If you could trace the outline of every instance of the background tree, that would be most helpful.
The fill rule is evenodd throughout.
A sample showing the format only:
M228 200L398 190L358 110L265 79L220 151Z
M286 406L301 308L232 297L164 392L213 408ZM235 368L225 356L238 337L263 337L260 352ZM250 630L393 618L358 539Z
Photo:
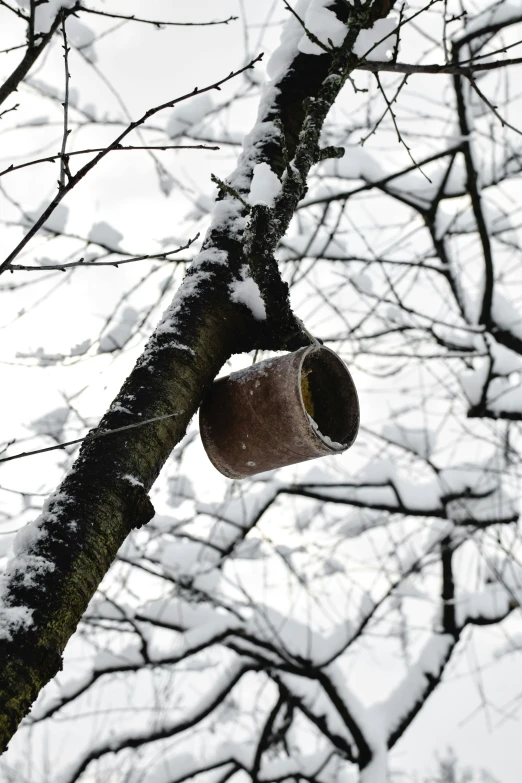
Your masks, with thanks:
M3 688L12 688L4 719L12 728L37 689L60 665L60 651L117 550L116 562L85 615L70 648L70 662L43 694L4 758L5 779L85 781L93 774L122 781L247 780L383 780L405 760L388 752L415 730L440 684L471 667L485 708L514 712L520 696L509 687L510 668L520 645L519 607L521 586L517 509L519 449L521 327L517 199L520 168L517 79L521 13L513 2L428 3L390 10L388 3L332 5L337 21L315 0L299 3L268 71L280 90L265 86L258 121L231 178L229 161L259 100L259 79L249 67L261 49L251 42L261 22L268 47L276 42L284 3L267 14L242 6L245 57L206 90L174 106L167 79L166 120L128 109L107 71L92 61L100 53L121 52L129 27L143 36L147 23L122 19L132 14L76 4L2 4L2 15L27 42L8 54L17 65L7 73L3 139L17 139L0 181L7 240L2 313L13 334L5 360L43 368L59 389L69 379L61 407L32 419L33 436L58 445L81 438L129 371L193 252L190 247L172 255L209 222L209 171L217 172L219 198L202 251L127 383L96 431L84 446L78 462L39 520L18 536L4 583ZM308 342L289 306L277 268L290 288L292 305L310 331L344 355L360 384L364 427L357 446L344 457L224 486L200 480L202 451L193 429L180 441L156 490L153 521L124 537L153 514L145 495L176 441L181 438L203 392L230 354L254 351L243 363ZM73 229L73 214L85 210L87 175L103 186L126 170L122 156L144 154L172 208L192 201L173 238L157 227L160 243L133 253L107 218ZM19 473L35 457L5 462L5 542L38 508L51 483L75 459L74 443L51 452L45 478ZM222 158L187 175L154 148L184 144L220 145ZM66 306L62 318L79 341L64 350L55 334L36 347L33 327L46 309ZM273 210L250 199L251 172L265 161L284 183ZM87 275L97 275L95 311L109 313L96 340L89 322L71 321ZM87 105L73 64L105 83L111 114ZM259 290L266 316L260 319L229 293L247 280ZM485 683L497 658L505 694L494 706ZM40 181L31 160L52 155L55 161ZM48 196L39 210L24 201L39 188ZM21 438L5 444L4 460L21 452ZM22 134L34 148L15 165ZM237 28L212 25L212 36L239 35ZM71 154L93 149L86 171ZM13 86L27 99L14 110ZM118 270L84 268L126 261ZM55 114L39 119L40 101ZM320 160L319 146L340 159ZM207 99L223 81L218 103ZM84 387L101 370L103 381ZM235 14L223 3L223 21Z

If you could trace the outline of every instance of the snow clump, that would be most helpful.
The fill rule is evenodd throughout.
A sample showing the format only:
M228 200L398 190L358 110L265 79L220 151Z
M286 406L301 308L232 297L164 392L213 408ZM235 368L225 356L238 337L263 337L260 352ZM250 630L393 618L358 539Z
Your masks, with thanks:
M268 163L262 162L254 166L249 198L249 202L252 206L261 205L273 208L275 200L279 195L281 191L281 183L278 177L271 169Z
M191 128L200 123L208 113L212 111L213 107L212 99L207 93L203 93L192 98L188 101L175 106L171 114L167 123L166 130L167 135L171 138L175 138L181 136Z
M35 33L40 33L44 34L49 32L53 22L61 8L70 8L75 5L76 0L46 0L46 2L40 4L36 4L34 22L34 29ZM17 0L18 5L29 16L31 5L30 0Z
M254 279L249 274L248 266L244 265L241 270L242 280L234 281L229 287L231 300L235 302L243 304L248 307L257 320L266 320L266 314L265 306L258 286Z

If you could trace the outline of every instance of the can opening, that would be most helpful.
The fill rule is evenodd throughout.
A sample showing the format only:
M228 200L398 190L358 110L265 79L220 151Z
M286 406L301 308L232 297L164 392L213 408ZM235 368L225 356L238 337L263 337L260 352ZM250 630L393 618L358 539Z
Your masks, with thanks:
M303 404L308 415L314 420L320 433L335 443L342 444L347 447L353 443L357 434L359 423L357 394L352 380L344 364L334 353L324 349L318 349L306 354L301 366L301 389Z

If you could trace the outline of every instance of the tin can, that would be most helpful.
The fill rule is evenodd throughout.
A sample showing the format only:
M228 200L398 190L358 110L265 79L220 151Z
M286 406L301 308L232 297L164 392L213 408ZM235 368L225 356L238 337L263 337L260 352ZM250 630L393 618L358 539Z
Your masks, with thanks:
M200 428L203 445L212 464L226 477L237 479L319 457L342 453L352 445L357 435L360 417L357 391L347 367L337 354L324 346L308 346L292 353L263 361L214 382L203 400L200 411Z

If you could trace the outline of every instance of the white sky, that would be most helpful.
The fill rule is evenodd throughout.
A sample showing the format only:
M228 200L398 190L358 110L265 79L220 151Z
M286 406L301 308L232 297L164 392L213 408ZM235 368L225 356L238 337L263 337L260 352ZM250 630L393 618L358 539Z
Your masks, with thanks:
M74 345L99 334L105 315L120 295L140 275L133 264L116 270L81 270L53 297L16 323L10 324L21 308L31 308L42 287L22 289L9 299L2 293L0 364L0 440L28 436L30 423L51 409L63 405L62 392L73 393L89 385L89 391L82 396L82 412L92 423L104 410L139 354L138 343L114 364L111 355L95 356L72 367L37 367L31 358L17 365L17 352L29 354L42 347L46 353L69 352ZM445 683L430 700L393 753L393 767L425 772L432 767L433 755L452 745L463 763L487 767L503 783L519 783L522 755L518 717L479 707L481 679L487 692L494 692L497 703L506 703L522 689L518 660L513 655L499 667L489 667L475 678L463 677L459 663L453 665ZM118 91L133 119L149 108L221 77L244 64L245 50L241 21L222 26L163 32L131 23L95 45L99 65ZM161 251L160 241L169 237L185 242L189 235L179 216L188 213L192 201L175 191L167 198L160 193L152 164L146 153L115 153L86 178L65 202L69 209L68 231L86 234L95 221L105 220L124 235L121 247L144 253ZM156 0L128 2L105 3L110 10L134 11L150 18L173 17L196 21L245 13L253 23L286 18L281 3L253 0L194 0L190 5ZM224 177L233 167L237 148L224 148L219 152L191 151L158 153L171 172L211 194L210 172ZM1 486L47 492L59 477L64 454L56 453L2 465ZM11 196L23 202L28 212L38 208L53 192L57 167L30 169L3 183ZM380 697L396 664L384 655L379 660L371 656L346 673L348 682L366 703ZM0 165L15 152L25 157L57 151L62 135L58 125L50 131L0 133ZM78 56L71 56L72 85L78 90L80 107L93 102L114 117L120 111L106 87ZM51 84L62 83L63 64L58 44L33 74ZM188 466L205 474L204 496L213 494L218 486L198 443L188 456ZM233 130L246 131L254 118L255 102L247 100L230 110L230 124ZM275 30L271 26L260 44L251 32L249 54L269 53L275 42ZM81 131L71 144L103 144L115 131ZM0 11L0 49L11 41L17 27L8 13ZM485 656L499 642L496 630L476 630ZM11 248L21 232L1 229L0 248L3 257ZM0 60L0 77L9 71L16 59L16 53ZM40 98L37 111L59 121L59 115ZM36 257L47 256L46 240L34 244ZM462 669L469 670L474 644L466 648ZM224 100L240 82L211 97ZM146 291L149 298L162 277L162 272ZM24 88L19 97L36 111ZM157 121L163 125L170 115L168 110ZM152 133L146 137L155 144L161 137Z

